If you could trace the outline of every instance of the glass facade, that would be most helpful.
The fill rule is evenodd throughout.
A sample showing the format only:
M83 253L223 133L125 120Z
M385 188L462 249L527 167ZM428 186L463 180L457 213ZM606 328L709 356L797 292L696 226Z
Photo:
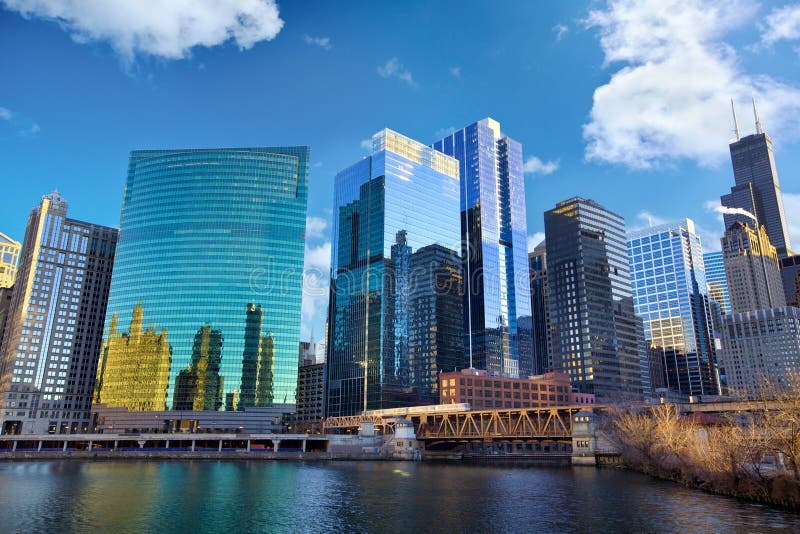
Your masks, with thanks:
M433 144L433 148L458 160L461 178L460 202L461 212L461 252L464 259L465 348L471 367L512 377L531 375L533 371L532 323L527 251L527 231L522 148L520 144L512 139L501 136L499 123L489 117L470 125Z
M722 196L720 201L724 207L741 208L756 216L759 224L765 226L770 242L776 247L779 257L783 258L790 254L791 245L771 139L762 129L757 120L758 133L741 138L729 145L735 181L730 193ZM752 222L747 216L733 214L724 214L725 229L737 222L748 224Z
M626 245L624 219L591 200L576 197L559 203L544 214L553 365L556 371L568 373L575 388L584 393L592 393L602 400L624 397L639 397L650 394L649 368L646 356L641 320L634 313Z
M96 387L96 402L108 408L124 408L134 411L189 410L202 411L237 410L295 403L301 309L304 238L307 204L308 147L263 147L255 148L163 150L132 151L121 216L121 231L107 314L107 326Z
M431 398L438 397L438 373L440 369L453 370L463 367L461 290L459 204L459 168L455 160L390 130L383 130L372 137L372 155L338 173L335 180L331 294L329 311L328 394L326 409L329 416L353 415L364 410L365 374L368 410L428 403Z
M533 351L533 370L536 375L552 371L553 366L550 336L549 297L549 290L547 282L547 259L545 242L541 242L529 255L530 285L531 296Z
M703 254L709 297L718 303L723 315L731 313L730 297L729 296L727 279L725 273L722 251L717 251L713 252L707 252Z
M652 383L663 383L665 387L689 395L719 395L712 320L701 242L696 233L693 221L686 219L677 222L652 227L628 233L627 244L635 312L644 321L644 333L651 357L660 358L663 371L663 377L651 377Z

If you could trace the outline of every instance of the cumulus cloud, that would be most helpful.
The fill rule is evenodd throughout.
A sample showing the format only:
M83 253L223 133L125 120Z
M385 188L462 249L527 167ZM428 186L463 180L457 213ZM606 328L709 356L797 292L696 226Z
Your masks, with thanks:
M527 246L528 252L532 252L541 242L545 240L545 232L535 232L534 234L527 236Z
M784 40L790 41L800 39L800 5L787 5L783 7L773 9L765 18L763 24L760 25L761 33L761 41L763 45L770 46L779 41Z
M319 217L309 216L306 221L306 239L315 239L324 237L325 230L328 228L328 220Z
M13 114L12 113L9 109L2 107L0 107L0 119L8 121L11 120Z
M539 157L531 156L524 162L524 172L530 174L539 174L548 175L559 169L559 160L543 162Z
M454 66L449 68L449 71L450 75L457 79L461 79L461 67L459 66Z
M598 29L606 66L618 65L609 82L595 90L589 122L584 125L584 137L587 143L585 154L588 160L625 165L632 168L647 168L672 160L688 159L703 165L716 165L725 158L731 133L730 98L745 103L753 93L759 102L761 114L773 134L781 133L786 140L792 133L791 127L800 117L800 90L765 75L752 75L743 71L734 49L723 40L727 33L753 20L758 4L739 0L609 0L606 8L591 11L586 21L587 26Z
M569 31L569 27L563 24L556 24L552 29L556 36L556 41L560 41Z
M248 49L261 41L274 39L284 25L274 0L145 0L123 1L99 0L1 0L5 8L18 12L25 18L39 18L56 21L78 43L105 41L126 61L131 62L138 53L166 59L179 59L187 57L194 46L212 47L232 39L242 49Z
M385 64L378 67L377 71L380 76L384 78L395 78L400 80L412 87L416 87L418 85L411 73L404 65L400 63L397 57L392 57Z
M305 34L303 37L304 42L307 44L321 47L325 50L330 50L332 47L329 37L316 37Z

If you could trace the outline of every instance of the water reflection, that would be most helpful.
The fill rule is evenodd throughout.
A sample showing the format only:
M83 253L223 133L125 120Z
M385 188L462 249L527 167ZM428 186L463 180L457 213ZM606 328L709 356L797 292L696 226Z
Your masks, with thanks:
M0 521L4 532L57 531L139 532L143 531L176 532L260 531L281 532L388 532L452 531L457 532L584 531L705 532L800 530L800 516L686 489L674 484L616 470L552 468L519 469L403 463L153 462L65 462L0 463Z

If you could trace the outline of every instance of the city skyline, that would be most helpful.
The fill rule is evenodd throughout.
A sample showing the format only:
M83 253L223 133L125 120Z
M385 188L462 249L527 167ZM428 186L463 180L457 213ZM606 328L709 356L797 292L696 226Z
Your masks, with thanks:
M800 204L800 157L797 153L797 131L786 126L797 122L800 83L791 36L781 36L770 21L782 4L770 2L718 16L730 3L685 3L684 11L650 17L659 2L643 2L634 6L613 2L560 6L518 6L515 14L474 3L470 9L448 5L373 6L369 5L317 6L312 16L289 4L277 6L277 18L264 17L260 34L224 44L221 38L178 42L138 40L138 48L126 48L124 38L154 24L146 15L135 14L138 25L115 22L99 30L93 14L63 15L59 26L34 7L25 10L8 1L0 11L0 69L29 74L10 77L0 93L0 130L4 176L22 200L10 204L0 215L0 231L21 242L27 208L45 192L57 188L71 201L74 216L110 226L117 226L128 151L144 147L247 146L283 143L310 144L311 150L306 266L326 274L330 252L330 201L334 173L367 152L360 146L369 134L387 125L429 144L479 116L493 116L525 147L528 233L531 251L544 227L541 213L559 201L580 193L622 214L632 227L689 217L695 220L706 251L716 249L723 230L712 205L732 184L726 141L733 137L729 99L735 98L743 137L756 129L745 110L754 92L765 127L775 139L787 214ZM303 337L324 332L325 298L319 290L304 302ZM627 20L640 29L657 23L684 29L659 42L639 41ZM669 83L675 69L700 73L702 91ZM263 103L283 101L304 106L307 113L297 121L288 114L293 105L275 107ZM306 79L308 83L273 83L277 70ZM457 29L478 24L486 30L469 41ZM680 51L695 43L702 53L694 58ZM396 18L398 25L375 25L373 21ZM796 242L799 222L787 217ZM248 81L242 85L220 82L238 77ZM722 42L731 46L727 53L717 51ZM540 84L545 72L559 72ZM448 25L430 24L446 17ZM34 157L46 149L50 158ZM496 89L509 96L498 100ZM163 20L168 32L174 21Z

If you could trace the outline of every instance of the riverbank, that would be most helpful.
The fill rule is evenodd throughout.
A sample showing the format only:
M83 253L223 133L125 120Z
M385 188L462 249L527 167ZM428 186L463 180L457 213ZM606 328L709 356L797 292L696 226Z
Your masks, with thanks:
M777 438L770 439L769 429L765 428L763 420L719 421L712 425L702 425L691 419L679 417L677 411L671 405L664 405L645 411L612 413L605 422L603 431L620 451L624 466L632 470L660 479L673 481L686 487L797 512L800 512L800 477L797 454L785 454ZM780 429L781 439L786 439L785 433L793 432L794 445L800 454L800 435L791 429Z

